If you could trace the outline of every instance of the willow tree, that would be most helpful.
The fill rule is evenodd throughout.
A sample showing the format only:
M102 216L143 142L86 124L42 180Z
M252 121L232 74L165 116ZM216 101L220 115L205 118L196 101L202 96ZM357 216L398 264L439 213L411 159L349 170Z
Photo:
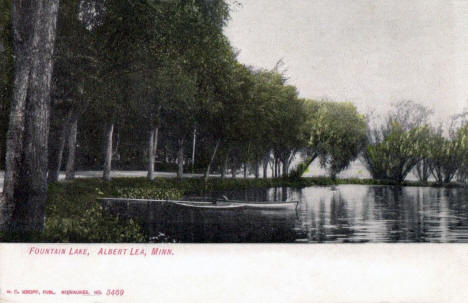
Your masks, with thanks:
M397 122L392 122L388 131L383 138L383 140L372 144L369 144L364 152L364 157L368 168L374 179L387 179L399 182L403 182L407 176L420 160L421 150L425 145L423 144L425 139L426 127L419 127L406 130Z
M313 127L310 145L315 147L321 157L321 162L322 166L328 168L331 179L335 179L337 174L350 165L351 161L355 160L365 146L366 140L366 124L364 116L360 115L354 105L348 102L338 103L340 102L322 102L319 108L316 116L313 122Z
M468 123L465 123L457 132L456 137L457 143L458 141L459 155L459 159L460 163L458 169L458 180L462 182L466 182L468 178Z
M384 122L375 127L368 126L367 138L368 144L367 148L363 151L363 157L366 165L373 178L378 179L388 179L398 182L402 182L413 168L419 165L429 165L429 161L427 161L428 135L430 129L428 125L428 117L432 112L424 106L412 101L402 101L394 104L387 117ZM422 174L428 167L424 168L420 167Z
M41 230L44 224L44 214L47 191L47 168L48 164L47 153L49 126L49 114L51 81L53 66L53 55L56 32L56 23L59 1L55 0L46 1L36 0L11 2L11 22L13 30L14 64L15 70L13 96L10 113L10 118L7 136L7 144L4 187L0 210L0 225L3 230L26 232Z
M431 172L436 181L437 184L445 184L450 183L457 173L457 171L463 181L463 176L466 172L468 153L467 143L468 139L468 125L465 121L465 124L457 125L452 124L448 132L448 136L444 136L441 129L432 133L429 139L429 157L428 159Z

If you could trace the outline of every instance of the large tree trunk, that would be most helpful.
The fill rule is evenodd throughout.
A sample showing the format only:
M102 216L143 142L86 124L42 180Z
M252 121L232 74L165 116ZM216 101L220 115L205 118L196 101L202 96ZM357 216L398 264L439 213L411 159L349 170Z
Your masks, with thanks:
M70 117L69 116L64 120L63 120L59 129L55 134L49 134L49 150L48 173L48 183L57 182L59 181L59 175L62 164L63 154L64 149L65 145L65 140L67 133L69 122Z
M205 181L207 181L210 173L211 167L216 155L220 142L219 138L216 143L215 148L209 163L206 171L204 177Z
M183 173L184 155L184 139L180 140L179 141L179 147L177 159L178 165L177 178L181 178L183 177Z
M243 166L243 176L245 180L247 177L247 165L244 161Z
M110 175L111 171L112 160L113 142L113 137L114 125L115 124L111 123L106 127L106 138L105 155L105 159L103 171L103 179L107 181L111 179Z
M260 175L260 168L259 161L256 160L254 163L255 171L255 179L258 179Z
M149 135L148 148L148 157L147 178L150 180L154 180L154 171L155 159L157 151L157 144L158 138L159 128L154 128L150 131Z
M70 180L75 178L75 161L76 149L77 133L78 115L74 114L70 122L70 128L68 132L67 148L68 150L67 160L66 167L66 174L65 178L66 180Z
M6 142L7 144L3 195L0 201L0 226L1 230L18 231L37 231L43 229L45 203L47 192L48 147L49 117L51 78L53 66L53 54L56 32L56 23L58 8L58 0L34 0L26 1L16 0L11 2L11 12L15 58L15 72L13 98L10 110L10 119Z

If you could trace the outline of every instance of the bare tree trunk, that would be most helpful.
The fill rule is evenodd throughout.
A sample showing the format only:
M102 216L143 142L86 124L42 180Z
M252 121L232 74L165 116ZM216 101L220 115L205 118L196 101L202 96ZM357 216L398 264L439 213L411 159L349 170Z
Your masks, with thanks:
M147 178L150 180L154 180L154 171L155 159L157 151L157 144L159 128L152 128L150 132L149 131L148 150L148 161L147 174Z
M183 173L184 149L184 139L180 140L179 141L179 147L177 161L178 161L178 165L177 178L181 178L183 177Z
M225 178L228 165L229 153L227 153L225 159L223 163L223 166L221 172L221 179L224 179Z
M74 114L70 122L70 128L68 134L67 147L68 151L66 167L66 177L65 175L66 180L69 180L74 179L75 175L75 161L76 149L77 133L78 115Z
M258 179L260 175L260 168L259 161L255 161L254 165L255 167L255 179Z
M44 224L44 215L47 192L48 146L50 93L53 64L52 60L56 33L56 23L58 8L58 0L43 1L39 0L11 1L11 11L15 67L15 74L12 104L10 110L10 117L7 140L3 197L0 200L0 226L1 230L18 231L37 231L42 229Z
M274 177L277 178L278 178L279 170L278 164L279 164L278 158L275 155L274 162Z
M211 167L216 155L216 153L218 149L220 143L220 139L218 139L216 143L214 151L211 158L204 176L205 180L206 181L207 181L210 173Z
M196 139L196 128L194 128L193 136L192 151L192 175L194 172L195 155Z
M120 160L120 155L118 151L120 142L120 133L117 128L117 132L114 132L113 135L113 141L112 158L119 160Z
M287 158L283 163L283 168L282 166L283 170L282 175L283 177L287 177L289 172L289 162Z
M147 171L147 177L149 180L153 180L154 178L154 133L154 129L152 128L149 133L148 148L148 152Z
M56 182L59 181L59 175L62 164L63 154L65 144L65 140L67 133L69 123L70 115L62 123L61 127L56 136L49 135L49 160L48 167L49 165L48 172L48 183Z
M243 176L245 180L247 177L247 165L244 161L243 166Z
M159 129L159 127L156 127L154 132L153 147L153 158L156 159L157 152L158 146ZM154 171L154 167L153 165L153 169Z
M112 157L113 145L113 141L114 123L111 123L107 126L106 131L106 138L105 155L105 159L103 171L103 179L107 181L111 180L110 172L111 174Z
M263 177L264 179L268 178L268 161L264 160L263 163Z

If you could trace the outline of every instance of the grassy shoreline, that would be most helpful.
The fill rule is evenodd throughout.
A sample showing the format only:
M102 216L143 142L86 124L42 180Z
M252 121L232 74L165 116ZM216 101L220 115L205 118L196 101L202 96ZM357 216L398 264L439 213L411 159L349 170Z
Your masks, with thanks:
M200 178L188 178L182 179L158 177L153 182L143 178L115 178L108 182L98 178L78 179L51 184L49 188L46 210L45 228L41 233L27 234L6 234L0 235L3 242L76 242L88 243L105 242L120 243L124 242L137 243L145 243L151 241L137 220L116 217L107 213L97 199L103 197L153 198L162 199L178 199L185 195L196 194L202 194L207 192L253 188L280 187L293 187L326 186L346 184L367 185L416 186L438 186L433 183L423 184L419 182L406 182L399 184L394 182L365 179L342 179L332 180L326 177L319 177L295 179L228 179L212 178L206 182ZM460 184L450 184L445 187L460 187Z

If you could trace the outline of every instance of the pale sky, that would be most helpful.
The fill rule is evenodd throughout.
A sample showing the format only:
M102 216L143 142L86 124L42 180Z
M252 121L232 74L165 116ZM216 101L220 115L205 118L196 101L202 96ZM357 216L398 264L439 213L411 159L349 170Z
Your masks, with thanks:
M240 51L239 61L252 66L271 69L279 59L283 58L291 84L297 86L301 97L313 99L329 98L338 101L350 101L356 104L361 112L366 112L370 106L380 112L385 111L391 102L403 100L413 100L431 107L439 118L445 119L451 114L461 111L468 101L468 0L379 1L375 0L240 0L242 5L231 12L231 19L225 31L233 46Z

